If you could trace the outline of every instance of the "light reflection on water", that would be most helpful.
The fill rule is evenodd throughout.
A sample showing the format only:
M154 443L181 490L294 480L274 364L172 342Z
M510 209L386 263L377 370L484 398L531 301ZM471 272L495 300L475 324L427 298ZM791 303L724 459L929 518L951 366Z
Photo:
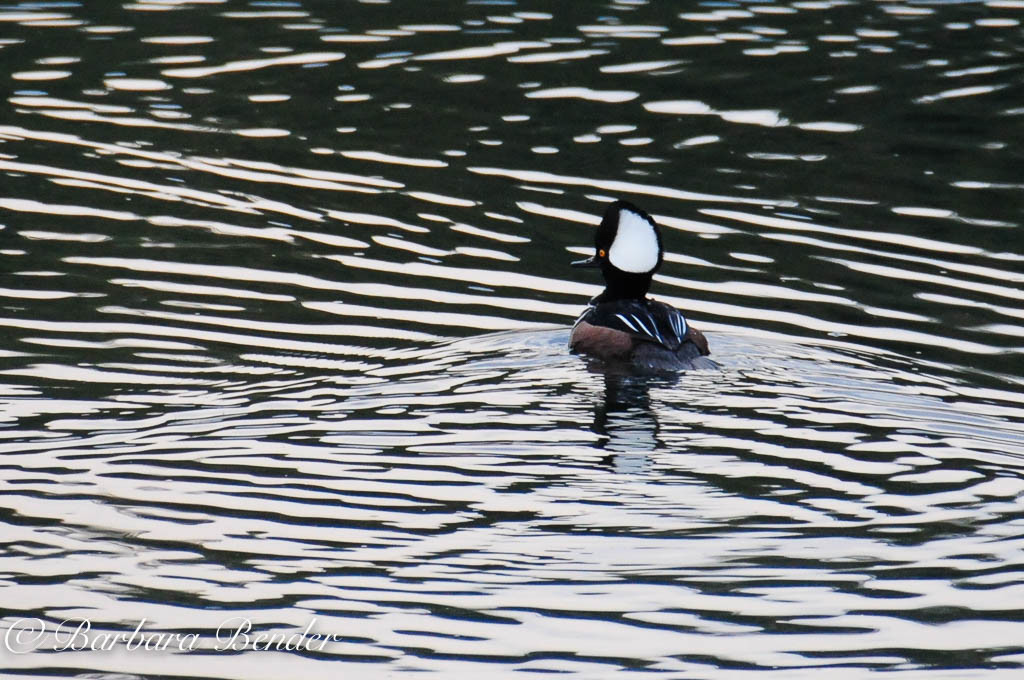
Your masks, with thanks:
M13 6L0 10L0 49L10 86L0 130L0 326L7 341L0 350L4 620L88 618L98 630L194 630L210 645L219 625L241 616L265 631L316 628L342 637L324 652L4 654L2 667L39 676L96 673L195 677L199 658L206 677L381 676L405 670L498 674L562 671L595 678L621 670L693 677L806 676L822 667L985 678L1019 673L1022 476L1021 338L1020 187L1012 157L1020 106L1011 96L1020 35L1018 3L856 6L827 2L678 7L624 3L533 12L514 4L330 4L135 3L115 8ZM720 370L647 378L605 374L567 352L568 325L600 284L566 266L588 248L604 202L617 195L642 203L661 222L670 250L654 288L707 332Z

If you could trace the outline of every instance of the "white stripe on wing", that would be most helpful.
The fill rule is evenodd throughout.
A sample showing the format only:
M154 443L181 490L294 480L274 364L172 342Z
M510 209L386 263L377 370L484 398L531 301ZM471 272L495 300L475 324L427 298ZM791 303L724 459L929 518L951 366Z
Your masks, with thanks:
M619 319L633 331L639 333L640 331L622 314L616 314L615 316Z

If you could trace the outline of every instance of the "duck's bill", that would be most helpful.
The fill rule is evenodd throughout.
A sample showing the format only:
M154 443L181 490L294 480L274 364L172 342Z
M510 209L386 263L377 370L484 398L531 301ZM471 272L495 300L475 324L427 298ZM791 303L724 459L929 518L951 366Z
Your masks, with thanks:
M596 255L589 258L582 260L574 261L570 263L572 267L599 267L600 263Z

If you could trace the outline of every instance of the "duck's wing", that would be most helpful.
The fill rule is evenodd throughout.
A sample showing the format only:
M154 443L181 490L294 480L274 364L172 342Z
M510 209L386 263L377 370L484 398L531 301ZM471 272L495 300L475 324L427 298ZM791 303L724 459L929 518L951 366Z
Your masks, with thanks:
M637 341L651 343L676 353L693 332L700 333L691 328L682 314L672 306L653 301L643 301L617 301L610 303L591 305L577 321L620 331L627 333Z

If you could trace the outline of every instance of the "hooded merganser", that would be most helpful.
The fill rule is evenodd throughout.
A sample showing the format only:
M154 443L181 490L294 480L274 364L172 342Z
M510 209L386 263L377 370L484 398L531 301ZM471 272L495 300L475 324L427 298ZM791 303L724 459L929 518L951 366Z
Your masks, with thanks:
M568 345L572 351L592 356L610 363L625 363L637 368L658 371L717 367L715 363L706 357L709 353L708 344L703 334L689 324L676 307L646 298L652 277L663 261L663 249L659 227L647 213L627 201L619 200L608 206L596 234L594 257L573 263L577 267L600 267L606 284L604 291L594 298L574 324Z

